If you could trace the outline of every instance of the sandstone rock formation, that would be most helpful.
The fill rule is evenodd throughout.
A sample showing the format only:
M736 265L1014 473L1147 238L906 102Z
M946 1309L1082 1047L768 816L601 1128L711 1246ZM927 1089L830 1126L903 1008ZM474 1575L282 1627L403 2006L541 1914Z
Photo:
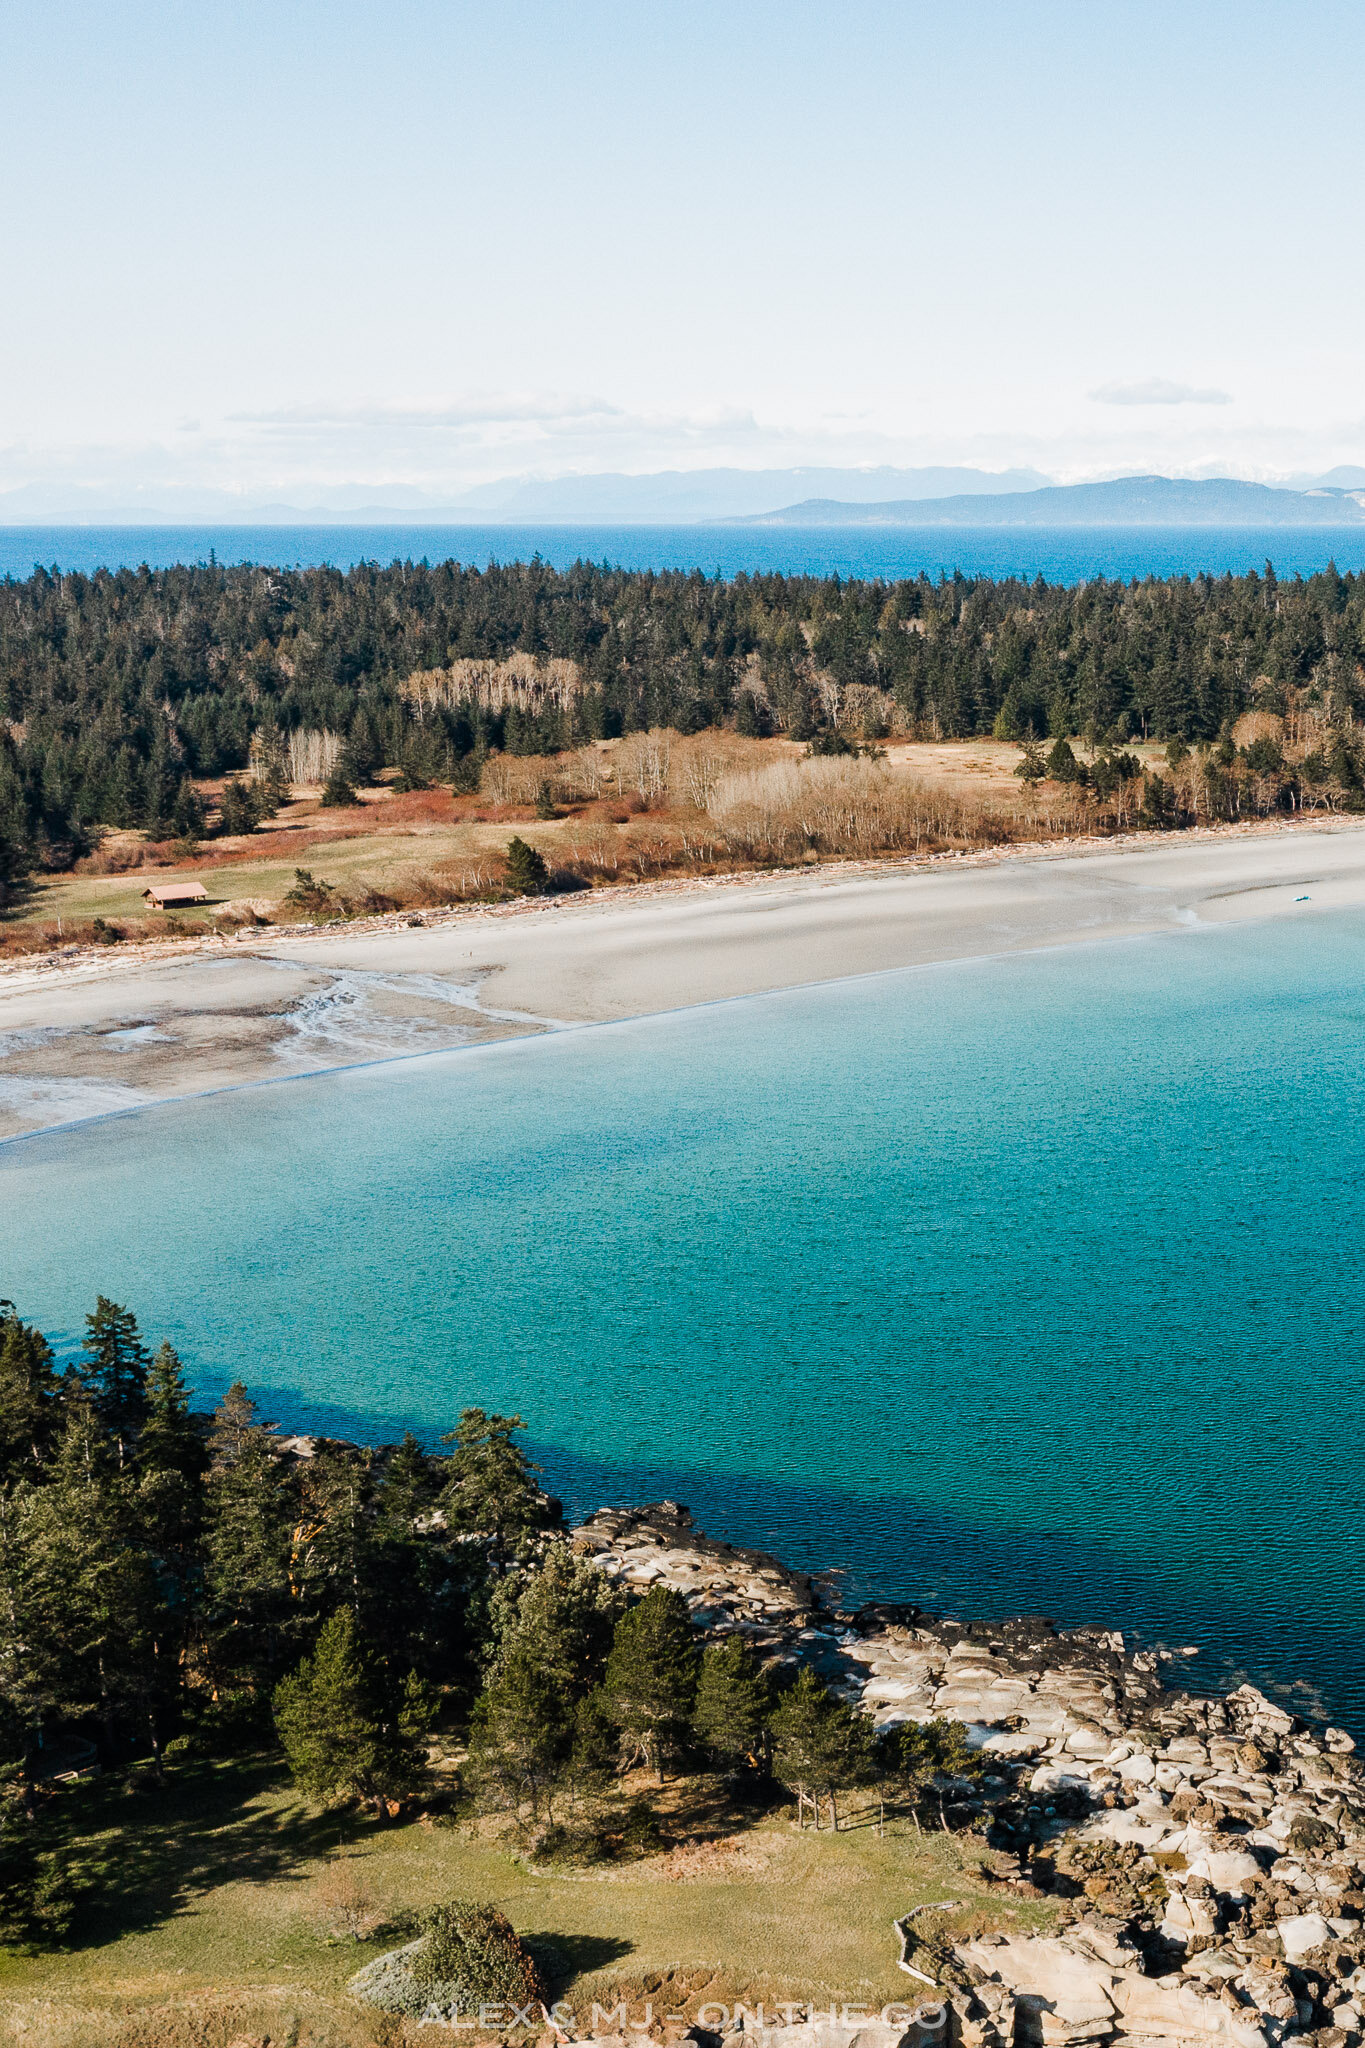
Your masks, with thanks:
M1121 1635L1096 1627L1062 1631L1040 1618L971 1625L936 1619L913 1607L872 1605L847 1613L830 1603L820 1583L763 1555L707 1540L677 1503L598 1512L573 1533L573 1542L615 1578L642 1591L658 1581L679 1588L704 1629L742 1632L764 1656L809 1665L880 1726L945 1717L962 1722L989 1765L982 1784L959 1787L956 1816L986 1832L1005 1880L1060 1894L1065 1925L1049 1940L997 1936L921 1946L913 1922L902 1922L906 1966L948 1991L962 2048L1067 2048L1083 2042L1220 2042L1231 2048L1274 2048L1289 2036L1312 2037L1312 2048L1362 2048L1365 2031L1365 1771L1346 1732L1308 1724L1248 1684L1219 1699L1166 1688L1158 1655L1128 1653Z

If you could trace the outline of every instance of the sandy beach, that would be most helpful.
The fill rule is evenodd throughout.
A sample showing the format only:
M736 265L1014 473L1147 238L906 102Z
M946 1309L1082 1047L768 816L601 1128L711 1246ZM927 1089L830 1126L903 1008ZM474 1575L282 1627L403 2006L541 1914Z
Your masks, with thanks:
M677 1007L918 964L1365 905L1365 824L1337 821L1309 826L1143 838L1130 843L744 876L430 914L420 926L386 919L383 929L270 930L175 951L165 946L0 970L0 1138L202 1090Z

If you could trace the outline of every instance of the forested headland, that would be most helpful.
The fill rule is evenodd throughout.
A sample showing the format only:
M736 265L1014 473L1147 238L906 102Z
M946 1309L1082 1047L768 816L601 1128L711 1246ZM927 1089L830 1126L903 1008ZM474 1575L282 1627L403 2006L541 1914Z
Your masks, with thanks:
M62 1947L82 1912L121 1881L117 1843L83 1838L83 1786L102 1778L145 1790L245 1755L278 1759L306 1800L386 1822L418 1812L491 1824L540 1856L590 1862L651 1852L665 1840L649 1789L679 1777L706 1780L713 1810L762 1809L793 1795L837 1823L840 1793L874 1786L887 1804L947 1823L949 1786L960 1800L981 1771L955 1723L878 1732L812 1675L763 1661L738 1634L707 1638L674 1588L626 1589L568 1544L562 1514L520 1444L521 1420L466 1408L433 1448L410 1436L379 1446L284 1436L237 1383L210 1414L193 1413L183 1365L169 1343L150 1351L130 1310L99 1296L77 1355L60 1368L42 1333L0 1302L0 1948Z
M294 782L327 779L335 802L382 774L408 788L476 789L490 756L554 756L597 739L653 730L785 736L821 754L894 738L943 739L988 735L1039 747L1021 762L1025 775L1090 788L1099 823L1178 824L1297 808L1357 809L1365 800L1365 576L1324 573L1292 581L1265 574L1059 585L964 578L869 583L807 577L630 572L582 563L563 574L535 561L479 570L452 563L299 570L214 565L79 575L44 572L0 584L0 889L35 871L59 871L89 853L102 827L124 827L191 846L207 832L248 830ZM1169 773L1123 751L1150 740L1169 746ZM1113 820L1102 809L1119 784L1132 785ZM1233 731L1251 713L1264 721L1250 736Z

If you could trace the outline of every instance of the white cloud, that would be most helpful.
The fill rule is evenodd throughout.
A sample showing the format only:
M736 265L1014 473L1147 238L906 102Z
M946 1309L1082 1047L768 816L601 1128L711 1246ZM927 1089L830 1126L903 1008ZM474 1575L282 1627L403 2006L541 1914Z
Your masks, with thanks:
M1155 377L1127 383L1111 383L1091 391L1088 395L1093 401L1107 405L1132 406L1224 405L1233 403L1230 393L1216 388L1201 388Z
M476 395L462 400L404 403L364 400L348 403L328 401L288 405L269 410L228 414L228 423L269 428L328 427L344 430L427 431L535 424L548 427L623 418L622 409L601 398L542 394L518 396Z

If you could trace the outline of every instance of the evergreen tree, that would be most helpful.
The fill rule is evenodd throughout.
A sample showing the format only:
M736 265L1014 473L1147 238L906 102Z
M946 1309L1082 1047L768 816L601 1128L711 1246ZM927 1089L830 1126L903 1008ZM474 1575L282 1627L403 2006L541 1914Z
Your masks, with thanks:
M732 1632L707 1648L701 1660L694 1714L694 1728L702 1744L727 1766L743 1763L755 1768L765 1767L769 1758L771 1724L774 1705L771 1683L755 1655L741 1636Z
M355 785L371 785L385 766L385 748L373 714L367 706L363 705L353 715L340 759L349 780Z
M207 1468L210 1456L204 1438L190 1417L189 1396L181 1360L168 1340L162 1342L151 1362L145 1384L145 1418L138 1438L137 1461L141 1471L177 1474L189 1487L197 1486Z
M774 1772L795 1793L802 1807L810 1800L819 1825L819 1799L822 1794L829 1799L834 1828L839 1828L837 1797L839 1790L869 1781L873 1768L870 1724L827 1690L807 1667L780 1701L773 1715Z
M0 1490L0 1701L5 1773L23 1780L26 1807L32 1812L34 1800L33 1772L47 1722L68 1702L71 1673L62 1631L64 1589L50 1585L37 1544L41 1489L28 1479Z
M621 1589L594 1564L561 1542L549 1547L539 1566L521 1575L508 1575L493 1594L490 1622L496 1648L496 1670L511 1656L527 1656L551 1679L569 1702L581 1699L601 1682L625 1599Z
M906 1721L887 1730L879 1745L884 1785L894 1797L908 1806L916 1828L920 1833L920 1810L925 1793L934 1777L933 1744L924 1725Z
M171 831L176 839L191 851L203 836L206 816L204 805L188 776L183 776L179 782L169 820Z
M52 1843L50 1830L34 1819L11 1788L0 1790L0 1947L39 1950L59 1946L72 1931L79 1897L64 1854Z
M1068 784L1083 781L1085 772L1066 738L1058 736L1046 758L1047 775L1057 781Z
M258 785L245 783L240 777L232 777L225 782L220 799L220 830L226 836L247 835L254 831L262 815L257 794Z
M1153 772L1144 778L1142 803L1138 820L1149 828L1168 829L1177 822L1177 808L1174 789L1159 773Z
M0 1484L24 1471L34 1477L50 1454L59 1423L57 1393L58 1383L51 1350L38 1330L21 1322L12 1302L0 1300Z
M179 1357L169 1343L164 1341L153 1358L147 1381L147 1417L139 1436L135 1465L138 1483L137 1510L143 1543L161 1575L163 1597L153 1621L154 1653L163 1676L163 1713L169 1711L183 1659L197 1621L203 1562L201 1541L204 1517L204 1477L208 1463L208 1447L190 1416L188 1394Z
M963 1724L941 1717L926 1724L905 1723L894 1731L892 1755L894 1777L910 1801L918 1824L918 1807L926 1790L935 1788L941 1827L947 1828L945 1793L948 1783L955 1779L978 1780L982 1771L982 1758L970 1748Z
M699 1659L696 1640L685 1598L675 1589L657 1584L617 1622L605 1677L604 1694L614 1720L640 1760L656 1769L662 1784L665 1760L682 1748L687 1735L696 1697Z
M430 1515L436 1506L441 1490L440 1478L432 1471L432 1462L413 1433L409 1430L383 1460L376 1495L377 1522L381 1530L402 1541L408 1541L415 1533L419 1522Z
M450 1530L487 1537L495 1564L505 1565L515 1544L535 1532L555 1526L559 1518L558 1504L544 1495L533 1477L541 1468L533 1465L513 1438L526 1427L520 1416L507 1417L472 1408L462 1411L457 1428L442 1439L456 1446L449 1459L449 1474L439 1502Z
M259 793L257 800L262 817L273 817L286 805L292 801L293 789L288 772L281 757L276 753L269 758L264 776L258 779L255 786Z
M993 737L999 740L1018 742L1026 736L1026 721L1020 692L1017 687L1012 685L1007 692L995 717L992 729Z
M344 1444L323 1440L297 1474L299 1506L291 1560L291 1588L294 1599L311 1613L326 1614L343 1602L359 1613L367 1611L372 1583L372 1556L375 1539L373 1507L374 1481L372 1453Z
M211 1462L205 1488L204 1581L211 1659L221 1682L256 1691L271 1683L285 1655L288 1634L296 1617L290 1613L291 1500L274 1446L274 1426L258 1423L256 1405L237 1381L217 1408L209 1446Z
M98 1294L95 1311L86 1318L87 1334L82 1346L87 1360L79 1370L96 1410L117 1445L120 1462L146 1416L146 1386L149 1358L132 1312Z
M126 1736L150 1734L157 1748L154 1629L160 1598L155 1570L142 1542L133 1478L119 1468L96 1414L82 1393L66 1400L66 1422L45 1484L21 1491L13 1526L11 1637L0 1657L0 1668L37 1733L52 1713L97 1715L111 1754L117 1754Z
M576 1721L573 1701L553 1672L545 1670L530 1651L517 1647L502 1659L497 1676L478 1698L471 1723L471 1764L486 1797L495 1793L515 1812L528 1801L533 1821L539 1819L542 1809L553 1820L553 1793L566 1776L573 1756Z
M381 1680L367 1654L350 1608L341 1608L321 1629L313 1652L276 1686L273 1705L276 1727L294 1778L305 1793L321 1800L354 1799L378 1805L404 1797L420 1788L426 1769L424 1749L413 1726L418 1696L410 1687L396 1700L386 1700Z
M458 1540L438 1511L445 1459L429 1457L410 1433L380 1460L368 1541L366 1627L370 1638L394 1669L411 1668L463 1693L476 1686L476 1639L482 1635L489 1565L482 1546Z
M351 778L351 774L343 759L339 758L327 777L321 792L320 803L322 807L351 807L359 802L358 793Z
M339 905L335 890L331 884L305 869L296 868L294 883L283 899L286 907L299 910L311 920L339 916Z
M159 725L142 778L141 816L138 821L152 840L168 837L173 828L173 815L183 779L165 725Z
M527 895L541 893L548 879L548 868L542 854L518 836L514 836L507 848L505 876L507 888L517 894Z

